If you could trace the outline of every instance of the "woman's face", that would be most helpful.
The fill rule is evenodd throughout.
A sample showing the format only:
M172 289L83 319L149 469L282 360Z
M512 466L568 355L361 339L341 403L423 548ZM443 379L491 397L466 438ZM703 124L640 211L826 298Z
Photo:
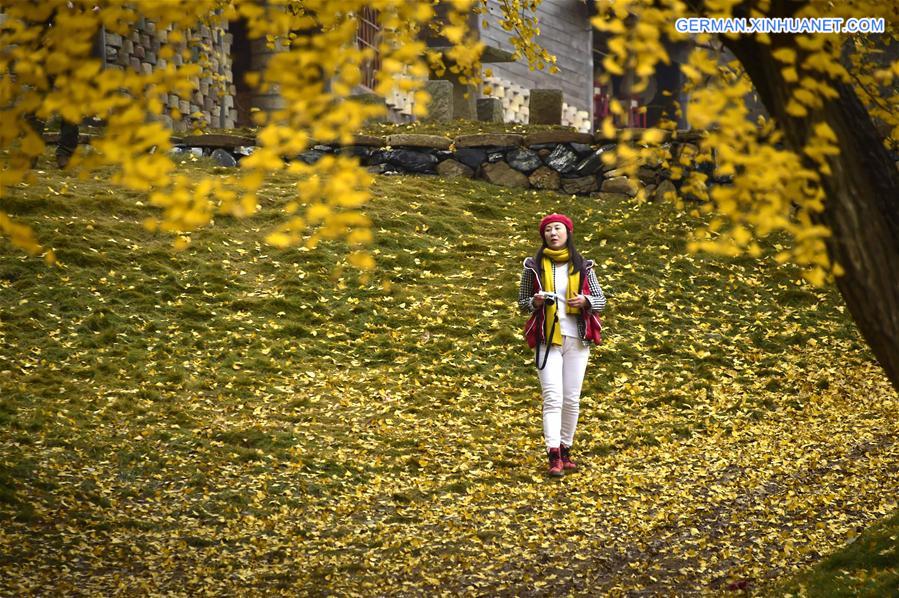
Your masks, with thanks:
M544 230L544 237L549 248L554 249L560 249L566 245L568 237L567 229L564 224L556 222L547 224Z

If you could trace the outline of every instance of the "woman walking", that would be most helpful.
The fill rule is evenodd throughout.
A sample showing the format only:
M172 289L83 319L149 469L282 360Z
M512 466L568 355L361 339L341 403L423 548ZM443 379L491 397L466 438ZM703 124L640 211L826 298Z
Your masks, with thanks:
M543 430L549 461L549 476L560 476L566 471L573 471L578 468L570 456L579 414L580 394L591 345L600 341L601 326L597 314L605 308L606 300L593 269L593 262L583 258L573 245L573 220L562 214L550 214L542 219L539 226L542 244L535 257L525 259L519 294L519 307L532 315L525 329L529 345L534 348L543 401Z

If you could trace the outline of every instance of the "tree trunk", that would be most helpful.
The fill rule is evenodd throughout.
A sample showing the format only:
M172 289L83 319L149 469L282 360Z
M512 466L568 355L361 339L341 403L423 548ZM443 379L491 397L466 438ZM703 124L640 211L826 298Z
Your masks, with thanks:
M830 259L846 271L835 281L856 324L895 389L899 392L899 173L877 133L869 114L851 86L843 83L835 84L840 98L826 101L824 107L807 118L795 118L785 112L790 90L780 74L781 65L770 55L776 47L777 36L772 36L772 45L764 45L752 39L723 40L745 67L767 109L783 131L787 145L801 155L813 124L824 121L837 135L840 154L828 158L832 174L821 178L826 197L824 211L816 216L818 222L829 227L834 235L826 242Z

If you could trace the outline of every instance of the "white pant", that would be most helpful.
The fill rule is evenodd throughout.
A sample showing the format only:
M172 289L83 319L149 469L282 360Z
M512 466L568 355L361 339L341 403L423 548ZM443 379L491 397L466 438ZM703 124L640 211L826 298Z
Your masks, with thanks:
M568 446L572 446L579 414L580 394L589 356L589 346L585 346L581 340L575 337L563 336L563 346L553 345L550 349L545 368L538 373L542 389L543 405L543 430L547 449L560 447L560 442ZM542 366L546 348L542 343L539 347L539 362Z

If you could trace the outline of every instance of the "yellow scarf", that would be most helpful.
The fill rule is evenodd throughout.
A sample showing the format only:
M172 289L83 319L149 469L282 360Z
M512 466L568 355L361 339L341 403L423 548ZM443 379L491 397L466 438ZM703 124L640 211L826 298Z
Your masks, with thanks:
M542 278L543 290L549 292L555 292L555 282L553 278L553 263L562 263L569 262L568 271L568 286L566 296L566 302L579 294L580 273L575 271L569 259L570 257L568 248L556 250L545 248L543 252L542 265ZM544 327L544 338L549 336L556 313L557 304L546 305ZM552 344L562 345L561 326L557 324L551 340ZM580 310L566 303L566 314L578 314Z

